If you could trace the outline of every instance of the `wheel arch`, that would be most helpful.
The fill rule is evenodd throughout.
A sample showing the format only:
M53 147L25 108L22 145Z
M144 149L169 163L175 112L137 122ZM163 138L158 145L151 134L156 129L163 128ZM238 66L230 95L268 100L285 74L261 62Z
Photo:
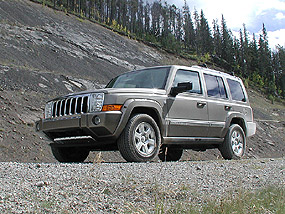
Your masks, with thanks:
M232 118L232 119L230 123L230 127L232 124L236 124L240 126L243 130L246 136L247 132L246 134L246 125L244 119L239 117L236 117Z
M242 114L238 113L232 113L227 119L225 128L223 134L223 136L225 136L229 128L232 124L236 124L240 126L243 130L245 134L246 137L247 135L247 127L246 120Z
M144 107L138 106L134 108L131 113L130 117L131 117L136 114L146 114L152 117L155 121L160 129L162 128L162 124L161 117L159 115L159 111L158 113L157 109L149 107Z
M115 135L118 137L122 132L128 121L133 115L138 114L146 114L150 116L154 119L158 126L162 136L164 132L164 121L162 117L162 109L161 105L157 102L152 100L140 99L132 99L127 101L124 105L123 111L123 115Z

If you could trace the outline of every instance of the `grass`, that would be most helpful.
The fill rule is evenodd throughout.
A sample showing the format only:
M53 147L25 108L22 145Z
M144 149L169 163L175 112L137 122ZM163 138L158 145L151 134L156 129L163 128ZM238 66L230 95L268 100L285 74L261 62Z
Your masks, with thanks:
M155 209L154 213L160 214L169 213L187 213L192 214L200 213L215 214L248 213L274 213L278 214L285 213L285 187L267 187L253 192L249 191L238 191L238 193L226 196L221 199L210 199L202 200L193 203L189 202L181 201L175 204L170 205L165 201L156 202Z
M81 18L77 17L76 16L76 20L78 20L80 22L85 22L85 20Z

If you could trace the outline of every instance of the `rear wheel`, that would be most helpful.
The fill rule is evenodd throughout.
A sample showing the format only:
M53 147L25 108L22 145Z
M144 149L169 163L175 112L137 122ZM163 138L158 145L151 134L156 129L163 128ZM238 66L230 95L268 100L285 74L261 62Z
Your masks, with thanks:
M85 148L77 147L59 147L52 145L51 144L51 149L54 156L59 162L82 162L86 159L89 154L89 150Z
M180 160L180 157L181 159L183 153L183 149L179 148L166 147L162 147L160 150L159 154L158 155L159 159L164 162L167 161L176 161Z
M161 140L160 131L154 119L146 114L136 114L129 120L124 130L118 140L118 147L120 152L124 159L130 162L141 162L150 161L157 156L160 146Z
M245 151L246 143L246 138L243 129L237 124L232 124L229 128L227 134L223 143L219 149L224 159L239 159L244 155Z

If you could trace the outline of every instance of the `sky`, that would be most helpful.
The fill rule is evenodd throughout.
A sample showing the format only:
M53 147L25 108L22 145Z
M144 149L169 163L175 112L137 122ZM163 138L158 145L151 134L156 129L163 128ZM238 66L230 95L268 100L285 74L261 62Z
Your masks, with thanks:
M277 44L285 47L285 0L216 0L186 0L189 7L192 13L196 9L200 13L202 8L210 26L212 27L212 22L214 19L218 19L218 23L221 23L221 18L223 13L228 28L231 29L234 35L239 35L239 30L243 28L244 23L251 36L254 32L256 36L257 41L258 39L264 22L268 34L269 44L273 50ZM170 4L174 4L180 8L184 5L184 0L165 0Z

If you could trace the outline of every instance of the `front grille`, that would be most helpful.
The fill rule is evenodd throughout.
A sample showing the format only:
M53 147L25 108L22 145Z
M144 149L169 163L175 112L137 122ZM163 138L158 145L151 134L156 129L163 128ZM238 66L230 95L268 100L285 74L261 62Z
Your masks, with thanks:
M88 112L89 102L89 96L78 96L76 97L72 97L61 100L55 101L53 104L52 113L52 117L56 117L70 115L86 113Z

